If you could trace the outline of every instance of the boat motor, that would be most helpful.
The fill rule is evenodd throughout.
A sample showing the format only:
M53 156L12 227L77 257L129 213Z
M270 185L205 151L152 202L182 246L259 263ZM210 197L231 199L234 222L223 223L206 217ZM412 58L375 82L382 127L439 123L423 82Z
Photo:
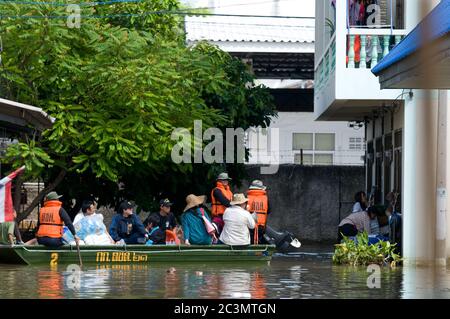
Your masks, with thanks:
M291 233L287 231L279 232L275 230L269 226L266 226L264 235L263 236L267 242L276 246L278 251L283 252L287 252L291 247L296 248L300 248L301 244L299 240Z

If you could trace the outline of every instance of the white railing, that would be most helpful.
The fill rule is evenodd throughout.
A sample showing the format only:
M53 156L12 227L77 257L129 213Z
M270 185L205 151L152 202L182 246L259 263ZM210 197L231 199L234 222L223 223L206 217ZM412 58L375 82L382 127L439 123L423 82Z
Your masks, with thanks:
M336 70L336 63L346 63L346 68L372 69L384 57L391 51L393 47L399 43L406 34L406 30L375 29L359 28L350 28L346 38L347 42L345 56L343 56L344 52L336 54L336 33L333 35L321 56L315 63L315 94L318 94L327 84L331 74Z
M347 68L372 69L383 57L387 56L394 46L396 46L402 39L406 32L405 30L372 29L350 29L347 36L346 63Z
M330 73L334 72L336 65L336 32L330 40L322 55L316 63L315 66L315 91L318 92L325 86L329 78Z

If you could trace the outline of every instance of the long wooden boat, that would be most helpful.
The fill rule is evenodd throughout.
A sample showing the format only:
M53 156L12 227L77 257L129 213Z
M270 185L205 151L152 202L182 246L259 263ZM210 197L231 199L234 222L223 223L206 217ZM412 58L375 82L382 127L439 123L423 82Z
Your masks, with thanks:
M109 245L107 246L80 246L80 252L83 264L143 264L157 262L235 262L258 261L270 261L273 253L275 249L275 245L253 245L240 248L223 245L193 245L189 246L181 245L157 245L153 246L135 245ZM41 245L33 246L12 246L0 245L0 263L35 265L41 265L45 264L53 266L60 264L78 264L79 259L76 246L64 246L57 248L49 248Z

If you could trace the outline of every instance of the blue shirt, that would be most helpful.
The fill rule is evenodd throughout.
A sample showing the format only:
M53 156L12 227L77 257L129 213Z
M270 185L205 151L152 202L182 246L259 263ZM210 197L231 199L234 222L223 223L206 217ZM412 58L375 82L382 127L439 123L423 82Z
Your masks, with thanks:
M110 234L114 241L118 241L122 239L128 238L134 234L137 233L143 236L147 233L145 228L143 224L139 218L134 214L128 217L124 217L124 216L120 214L116 214L113 218L109 230Z

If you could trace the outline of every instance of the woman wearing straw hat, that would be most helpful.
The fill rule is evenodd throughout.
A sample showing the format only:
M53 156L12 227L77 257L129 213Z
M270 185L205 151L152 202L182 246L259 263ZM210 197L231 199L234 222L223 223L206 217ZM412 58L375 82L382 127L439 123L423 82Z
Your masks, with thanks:
M250 245L250 234L249 229L254 229L256 224L255 220L256 218L256 213L252 215L246 210L248 199L242 194L234 194L231 202L230 203L231 206L225 210L223 217L224 223L224 227L219 240L226 245L237 246L241 246Z
M211 223L210 217L205 212L202 206L206 200L206 195L198 196L191 194L186 197L186 202L187 204L181 217L183 232L184 232L185 244L189 245L193 244L200 245L208 245L212 244L213 237L208 233L204 223L203 216Z

